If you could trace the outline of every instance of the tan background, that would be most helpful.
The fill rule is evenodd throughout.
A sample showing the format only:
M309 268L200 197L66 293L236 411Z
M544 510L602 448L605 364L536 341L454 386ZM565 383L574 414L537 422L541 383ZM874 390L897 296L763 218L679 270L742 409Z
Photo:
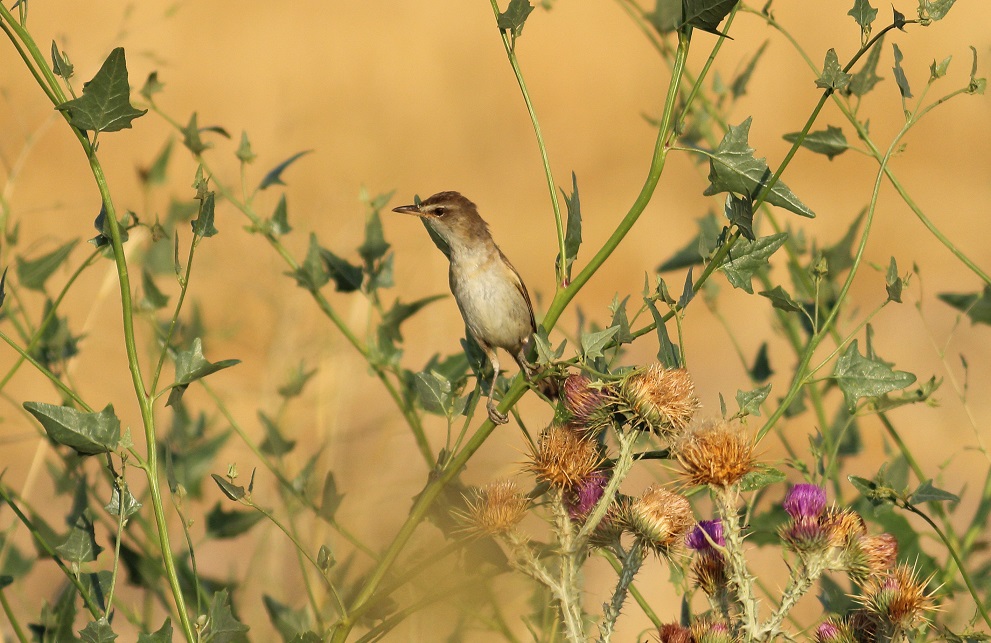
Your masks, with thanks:
M286 243L302 258L310 229L333 251L352 259L363 234L362 185L373 193L397 189L394 206L445 189L458 189L475 201L540 303L553 295L553 220L532 131L487 2L221 2L173 3L149 0L137 3L31 3L30 28L45 52L54 37L76 64L76 86L93 75L112 46L125 46L134 89L155 69L166 86L159 105L182 123L196 110L201 124L248 132L259 158L248 174L254 186L267 169L299 150L316 150L285 172L293 233ZM317 445L325 445L320 467L333 469L347 497L339 518L375 547L388 543L425 476L423 461L378 383L300 289L282 275L284 266L262 240L240 230L247 221L231 206L218 209L220 235L202 244L191 290L214 334L206 339L209 359L238 357L245 363L213 379L242 423L257 433L256 410L275 411L277 387L300 360L321 370L291 417L291 432L302 441L294 467ZM643 181L655 136L641 114L657 115L669 74L617 3L559 0L551 11L536 10L517 48L560 186L570 186L570 171L577 172L585 223L580 268L630 206ZM976 491L989 462L975 450L975 430L987 439L990 329L971 326L933 298L938 291L976 291L981 284L934 241L886 183L867 257L885 266L893 254L903 272L916 263L924 279L914 281L905 305L886 309L875 321L879 354L921 377L964 377L958 354L968 358L970 397L965 406L947 383L940 393L941 408L906 408L894 414L905 439L936 476L947 463L943 487ZM39 254L74 236L90 237L99 202L81 152L7 44L0 46L0 109L3 115L0 148L7 166L14 163L28 136L39 135L8 196L24 247ZM988 238L991 191L991 113L988 95L954 99L915 128L891 165L918 204L963 251L989 270ZM613 294L638 296L645 275L695 234L694 220L721 201L702 197L706 170L676 152L638 228L584 290L560 325L570 335L576 327L575 310L604 323ZM740 15L715 67L728 81L766 38L772 41L731 121L754 115L750 144L774 166L788 150L780 135L800 129L818 95L809 70L785 40L752 15ZM863 103L876 142L884 148L904 121L891 70L890 42L898 42L913 91L921 93L931 60L953 55L949 77L932 89L934 98L966 83L972 43L988 68L990 7L985 3L960 1L942 23L889 36L879 72L886 79ZM122 355L115 277L106 264L88 274L68 300L75 331L88 335L71 372L85 400L100 406L112 400L126 425L139 426ZM834 161L800 153L783 179L820 217L810 223L782 213L781 218L828 243L838 238L869 199L876 169L872 160L852 151ZM173 156L170 186L144 201L133 170L149 163L170 134L165 122L151 114L135 122L133 130L101 138L101 151L118 206L154 219L172 196L189 199L194 166L180 147ZM206 542L197 553L215 575L251 576L240 599L243 617L264 641L263 590L296 607L304 601L297 578L284 576L293 559L286 542L270 526L259 529L263 553ZM51 456L17 407L23 399L51 399L50 389L22 368L1 408L4 481L39 503L50 491L40 463ZM688 313L686 348L706 411L717 414L719 393L729 399L748 382L724 330L699 302ZM859 32L846 12L849 2L781 2L774 12L816 62L833 46L843 61L859 46ZM386 234L396 253L396 294L406 301L446 290L446 266L415 221L385 215ZM407 365L416 370L431 354L456 352L463 325L450 298L432 306L405 327ZM763 340L775 337L764 301L732 292L720 277L721 307L749 359ZM465 474L476 484L517 471L524 444L517 430L508 426L492 437ZM641 582L663 619L677 619L678 604L662 597L667 573L654 561ZM861 316L883 300L882 276L866 267L852 295ZM234 144L210 136L217 148L208 157L223 181L237 181ZM437 613L412 619L396 640L436 641ZM330 295L345 320L362 330L368 311L361 297ZM882 441L869 421L865 426L873 455L855 473L870 476L880 463ZM217 463L218 474L233 460L245 471L256 465L247 450L233 443ZM792 359L782 350L772 354L775 394L783 393ZM648 624L637 608L629 605L619 640L630 640ZM696 33L691 68L698 71L715 38ZM816 427L808 420L788 424L787 432L799 449ZM58 575L39 568L30 581L47 598ZM657 346L647 338L626 357L631 364L651 360ZM523 406L533 430L547 420L547 411L527 400ZM597 613L609 584L589 581L589 604ZM279 197L274 188L257 199L258 211L269 213ZM343 556L347 545L314 527L314 542L331 542ZM828 104L816 127L845 124ZM430 439L442 445L445 426L430 417ZM652 477L645 474L629 484L633 493ZM12 361L12 352L3 348L0 367ZM890 8L883 6L877 25L888 21ZM427 527L418 545L437 537ZM911 18L911 2L898 5Z

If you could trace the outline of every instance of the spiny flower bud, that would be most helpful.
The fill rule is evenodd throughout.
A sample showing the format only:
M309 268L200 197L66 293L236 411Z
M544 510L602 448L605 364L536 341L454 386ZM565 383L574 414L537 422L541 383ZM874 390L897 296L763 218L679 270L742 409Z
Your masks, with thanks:
M820 521L830 533L830 545L847 548L853 543L867 533L866 525L862 517L851 509L838 509L833 507L820 518Z
M658 629L658 635L661 643L693 643L692 631L676 623L663 624Z
M520 491L513 480L507 479L490 483L475 491L474 498L468 500L467 509L458 516L465 525L467 530L478 535L496 535L509 532L522 520L529 505L529 498Z
M896 562L898 551L898 543L893 535L885 533L875 536L862 535L851 543L847 551L847 566L849 575L859 583L865 583L871 579L883 576L892 570Z
M590 377L584 374L572 374L564 381L562 398L565 407L571 416L571 424L591 433L596 433L612 424L612 409L609 403L609 396L606 392L604 386L595 386Z
M715 547L725 547L725 540L721 520L705 520L699 522L691 532L686 536L685 543L688 548L696 552L692 565L691 570L697 585L708 595L712 596L727 587L728 579L726 573L725 560L721 551Z
M603 460L598 443L567 426L551 425L540 436L536 448L532 450L529 470L533 472L538 481L546 482L557 488L569 489L590 477Z
M617 410L627 413L631 428L640 431L652 431L663 436L675 436L685 430L701 405L694 391L694 384L686 369L666 369L658 363L627 376L621 383L616 394Z
M826 504L826 493L824 489L816 485L807 483L802 483L794 486L790 489L783 503L784 509L793 520L807 519L817 519L824 511Z
M860 599L866 609L897 629L906 630L914 626L919 620L924 618L924 613L934 608L932 597L924 591L928 580L920 581L916 576L915 569L903 564L896 567L887 574L869 585Z
M837 622L830 619L820 624L816 630L816 643L856 643L857 640L848 624L844 622Z
M626 507L623 516L624 522L642 545L653 550L658 555L666 554L674 547L681 544L687 532L695 521L689 501L682 496L660 487L650 487L640 497L632 499Z
M723 526L721 520L703 520L698 522L694 528L686 537L686 546L690 549L697 552L703 552L714 551L719 554L718 550L713 547L713 543L720 547L725 547L725 539L723 533Z
M726 487L736 484L745 475L754 469L754 445L748 436L738 427L732 426L723 419L707 422L685 435L676 446L676 454L689 482L694 485L708 485L718 487Z
M565 502L572 520L584 520L602 496L610 477L608 472L599 470L592 473L569 490L565 496Z
M710 621L704 618L700 618L695 620L691 625L693 640L697 643L732 643L733 639L726 624L719 621Z

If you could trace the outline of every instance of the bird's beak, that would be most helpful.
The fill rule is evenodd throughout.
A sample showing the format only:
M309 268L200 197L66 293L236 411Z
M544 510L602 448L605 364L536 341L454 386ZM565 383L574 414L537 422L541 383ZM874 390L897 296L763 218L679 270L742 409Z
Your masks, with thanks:
M406 205L394 208L393 212L401 213L410 214L418 216L424 216L419 207L415 205Z

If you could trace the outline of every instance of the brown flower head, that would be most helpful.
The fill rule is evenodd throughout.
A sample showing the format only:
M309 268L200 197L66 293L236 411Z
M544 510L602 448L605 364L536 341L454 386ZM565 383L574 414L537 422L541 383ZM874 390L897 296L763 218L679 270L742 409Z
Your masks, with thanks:
M536 446L532 451L529 469L539 481L545 482L559 489L569 489L580 484L591 476L602 462L602 457L599 445L594 439L568 426L551 425L541 435Z
M823 525L829 531L830 545L838 547L848 547L867 534L866 524L861 516L850 508L840 509L832 506L820 519Z
M658 628L659 641L662 643L693 643L692 631L676 623L669 623L663 625Z
M658 555L666 555L676 546L682 544L687 533L696 522L689 501L684 497L660 487L650 487L640 496L631 500L625 507L623 513L623 521L627 527L644 546L651 549Z
M666 437L678 436L689 425L700 405L694 391L694 383L686 369L668 369L659 364L653 364L626 377L621 383L616 393L617 410L627 413L631 429L642 431L651 431Z
M522 520L529 505L529 498L520 491L513 480L508 479L490 483L474 492L474 497L467 500L467 509L457 515L464 524L467 531L480 535L495 535L509 532Z
M872 581L865 589L865 593L859 599L867 610L895 628L902 630L909 629L923 619L925 612L935 609L931 594L926 594L926 586L929 579L921 580L917 578L915 568L903 564L897 566L885 575Z
M676 455L684 470L685 476L692 485L708 485L718 487L726 487L737 483L745 475L753 470L755 464L753 443L743 430L720 419L707 422L683 436L676 446Z

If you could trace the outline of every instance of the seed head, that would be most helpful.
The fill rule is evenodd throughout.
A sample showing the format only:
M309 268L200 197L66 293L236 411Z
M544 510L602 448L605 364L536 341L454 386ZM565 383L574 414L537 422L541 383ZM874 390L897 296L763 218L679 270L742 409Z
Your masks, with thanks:
M684 537L695 521L689 501L682 496L660 487L650 487L639 497L631 500L625 508L623 516L624 522L628 528L643 545L653 550L657 555L666 555L675 547L683 542Z
M475 491L473 498L467 500L467 509L458 516L465 525L467 531L480 535L496 535L509 532L522 520L529 505L529 498L520 491L513 480L507 479L490 483Z
M599 444L593 439L567 426L551 425L541 435L536 448L532 450L529 469L533 472L538 481L542 481L560 489L571 489L590 477L602 462L602 457Z
M694 384L686 369L666 369L658 363L627 376L621 383L616 394L617 409L628 414L631 428L641 431L651 431L666 437L676 436L687 428L701 404L694 393Z
M737 483L745 475L755 468L754 445L748 436L738 427L729 425L725 420L714 420L706 423L683 436L676 446L676 453L679 461L689 482L694 485L708 485L716 487L726 487Z

